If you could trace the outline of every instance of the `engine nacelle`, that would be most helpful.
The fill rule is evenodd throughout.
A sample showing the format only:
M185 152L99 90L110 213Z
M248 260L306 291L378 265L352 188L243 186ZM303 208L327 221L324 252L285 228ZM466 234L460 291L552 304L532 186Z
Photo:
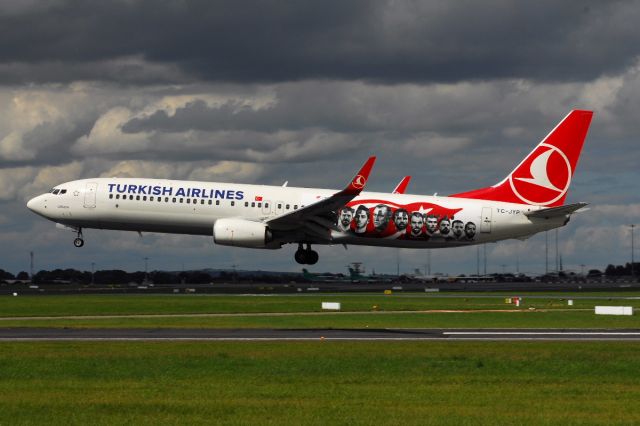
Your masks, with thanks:
M268 245L272 240L272 234L267 225L263 223L235 218L223 218L216 221L213 227L213 236L216 244L222 245L251 248L280 248L280 245Z

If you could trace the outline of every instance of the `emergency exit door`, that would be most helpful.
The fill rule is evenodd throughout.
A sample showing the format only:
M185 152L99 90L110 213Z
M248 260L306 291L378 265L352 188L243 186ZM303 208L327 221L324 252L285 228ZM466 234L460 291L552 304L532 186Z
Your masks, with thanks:
M84 205L85 208L96 208L96 199L97 183L90 182L87 183L85 188Z
M490 207L483 207L482 209L481 220L481 224L480 231L483 233L490 233L491 231L492 215L492 208Z

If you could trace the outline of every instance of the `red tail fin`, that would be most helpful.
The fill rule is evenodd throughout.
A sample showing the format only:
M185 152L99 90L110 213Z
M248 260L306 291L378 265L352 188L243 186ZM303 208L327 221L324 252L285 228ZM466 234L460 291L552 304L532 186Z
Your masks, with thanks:
M593 111L574 110L570 112L530 154L502 181L494 186L452 195L452 197L479 199L536 205L552 207L563 205L567 194L592 117Z

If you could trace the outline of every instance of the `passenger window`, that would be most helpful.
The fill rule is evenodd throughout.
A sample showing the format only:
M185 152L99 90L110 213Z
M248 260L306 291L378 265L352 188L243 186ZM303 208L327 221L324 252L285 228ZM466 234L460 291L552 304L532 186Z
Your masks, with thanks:
M112 199L113 198L113 194L109 194L109 199Z
M279 209L283 208L282 207L282 204L278 204L277 207Z
M154 197L152 196L150 196L150 201L154 201Z
M120 199L120 194L116 194L116 199Z
M172 200L173 203L176 203L176 199L175 196Z
M260 208L262 205L263 204L259 202L257 206Z
M287 211L288 210L290 209L290 205L288 203L286 206Z
M212 205L212 200L208 200L208 205ZM204 200L203 201L204 203Z
M129 200L133 200L134 199L133 195L130 195L129 198Z
M179 203L183 203L183 200L185 199L181 198L179 199Z
M136 197L136 200L140 201L138 200L140 200L140 196L138 194Z
M232 205L230 206L235 206L235 202L233 201L232 200L230 204Z
M201 201L201 205L204 205L205 204L205 200L203 198Z
M245 207L248 207L250 205L248 204L250 203L246 202L244 203Z
M267 203L265 203L265 208L269 209L267 208L269 208L269 204Z
M216 200L216 205L220 205L220 200Z
M169 202L169 197L165 197L165 202Z
M255 207L255 202L252 202L251 205L251 207Z
M147 196L143 196L143 201L147 201Z
M190 199L186 199L186 203L190 204L191 199L190 201Z
M162 200L162 197L158 197L157 200L159 202L163 201Z
M298 206L296 205L294 205L294 210L297 210L298 208Z

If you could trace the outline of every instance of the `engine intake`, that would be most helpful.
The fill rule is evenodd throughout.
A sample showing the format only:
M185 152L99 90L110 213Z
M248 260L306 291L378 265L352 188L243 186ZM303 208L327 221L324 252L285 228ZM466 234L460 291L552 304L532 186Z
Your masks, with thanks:
M280 248L280 245L268 245L273 240L271 232L266 224L249 220L233 218L224 218L216 221L213 227L213 235L215 243L221 245L250 248Z

